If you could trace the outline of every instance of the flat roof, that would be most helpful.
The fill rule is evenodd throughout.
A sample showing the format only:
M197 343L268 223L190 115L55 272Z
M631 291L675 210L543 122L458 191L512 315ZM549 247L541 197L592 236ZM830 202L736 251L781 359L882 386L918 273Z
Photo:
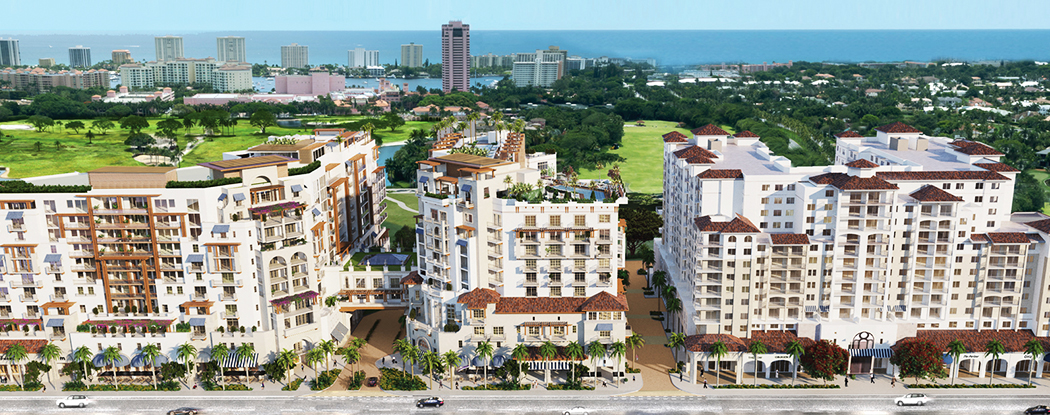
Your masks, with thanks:
M221 171L230 170L237 170L256 167L261 167L271 165L286 164L295 160L290 158L274 155L266 155L268 156L252 157L203 163L197 165Z
M90 173L121 173L126 174L130 173L135 174L163 174L176 169L175 167L160 167L138 166L106 166L108 167L103 167L87 172Z
M314 144L318 144L322 145L325 143L316 143L311 140L301 140L293 144L262 144L249 148L248 151L297 151L308 147Z
M457 153L455 154L450 154L434 158L434 160L450 163L472 165L482 167L491 165L504 164L509 162L503 160L492 158L461 153Z

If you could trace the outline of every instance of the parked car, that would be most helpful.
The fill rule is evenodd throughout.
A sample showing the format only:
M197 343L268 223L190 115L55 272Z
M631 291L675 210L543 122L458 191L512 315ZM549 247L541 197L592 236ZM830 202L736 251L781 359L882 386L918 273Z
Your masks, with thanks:
M200 409L187 407L184 407L176 409L167 412L167 415L197 415L200 413Z
M1024 413L1027 415L1039 415L1046 414L1050 413L1050 409L1045 405L1039 405L1026 409Z
M366 383L368 387L376 387L378 383L378 377L369 377Z
M436 407L440 407L444 404L443 400L437 397L432 397L428 398L420 399L416 404L419 409L426 406Z
M897 397L895 401L897 406L908 405L915 405L922 406L930 401L929 397L924 394L918 393L914 393L912 394L908 394L901 397Z
M91 402L86 396L82 395L71 395L57 401L57 405L59 408L74 407L84 408Z
M588 412L586 408L579 406L578 406L564 412L564 415L588 415Z

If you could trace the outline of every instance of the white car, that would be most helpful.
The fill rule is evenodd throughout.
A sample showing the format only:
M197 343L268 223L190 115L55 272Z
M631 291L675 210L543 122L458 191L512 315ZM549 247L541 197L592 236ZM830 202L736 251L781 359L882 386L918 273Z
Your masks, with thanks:
M564 412L563 414L566 415L588 415L588 412L586 408L578 406Z
M897 406L910 405L915 405L922 406L929 402L930 398L924 394L918 393L914 393L912 394L908 394L901 397L896 398L895 402Z
M57 401L57 406L60 408L72 407L76 407L83 408L87 406L90 401L86 396L82 395L72 395Z

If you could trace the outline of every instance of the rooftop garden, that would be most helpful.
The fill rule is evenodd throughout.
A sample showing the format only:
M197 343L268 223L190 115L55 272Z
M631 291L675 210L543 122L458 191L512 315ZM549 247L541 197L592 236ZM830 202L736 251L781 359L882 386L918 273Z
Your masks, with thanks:
M344 266L344 271L349 271L352 265L354 271L366 271L366 265L363 265L363 261L369 257L381 253L385 253L401 255L407 255L408 257L403 265L388 265L386 270L395 271L408 270L417 265L417 258L414 252L408 251L410 252L356 252ZM373 268L379 269L383 266L378 265L374 265Z
M276 204L258 207L254 207L249 209L253 216L258 215L280 214L287 210L291 210L302 209L305 205L298 202L284 202Z
M38 185L18 180L12 180L10 181L0 181L0 193L75 193L88 192L93 188L89 185Z

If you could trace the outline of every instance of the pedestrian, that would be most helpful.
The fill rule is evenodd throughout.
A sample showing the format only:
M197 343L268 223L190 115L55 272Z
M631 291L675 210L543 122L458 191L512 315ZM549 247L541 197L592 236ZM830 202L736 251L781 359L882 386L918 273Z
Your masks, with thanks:
M892 378L891 376L891 388L895 388L895 378Z
M776 370L775 368L774 373L774 378L779 378L779 370Z
M383 357L382 362L382 363L385 367L386 358L384 357Z
M194 390L196 390L198 386L196 383L195 383L193 387Z
M265 384L264 380L261 384L261 389L264 390L265 390Z
M844 377L845 388L846 387L848 387L848 380L849 380L848 376L846 377Z
M455 381L455 388L457 389L461 388L460 387L458 380L456 383Z
M42 388L42 393L45 392L46 392L46 386L45 384Z
M705 370L702 366L700 369L700 376L703 377L705 376Z
M709 388L708 387L708 381L705 379L704 378L703 387L705 389Z
M606 387L607 387L607 381L603 380L603 388Z
M396 365L397 364L397 360L396 357L392 357L392 364Z
M874 384L875 382L875 378L874 374L871 374L870 381L870 383Z
M632 382L636 381L636 376L632 375Z

